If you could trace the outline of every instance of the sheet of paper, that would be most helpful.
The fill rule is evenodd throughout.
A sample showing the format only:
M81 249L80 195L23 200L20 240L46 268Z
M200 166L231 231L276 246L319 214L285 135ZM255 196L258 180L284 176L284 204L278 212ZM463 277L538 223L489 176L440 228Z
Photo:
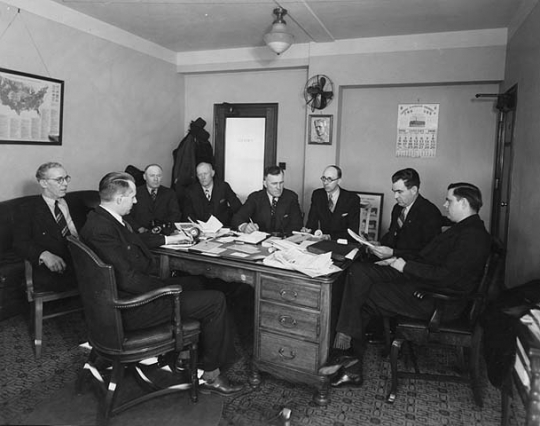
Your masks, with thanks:
M197 244L191 247L192 250L199 251L205 253L216 254L216 255L221 253L226 250L224 249L220 243L209 241L205 241Z
M230 250L239 251L245 253L252 254L257 253L260 251L257 247L257 246L252 245L240 244L235 244L228 246L229 251Z
M257 244L266 239L269 235L268 233L259 231L255 231L249 234L241 234L235 239L238 241L245 242L243 243Z
M350 229L346 230L348 231L349 235L351 235L354 239L360 243L372 248L375 247L375 246L363 237L357 234L353 231Z
M205 233L217 233L223 226L223 225L215 216L211 215L209 219L205 222L198 220L197 222L200 227L202 232Z

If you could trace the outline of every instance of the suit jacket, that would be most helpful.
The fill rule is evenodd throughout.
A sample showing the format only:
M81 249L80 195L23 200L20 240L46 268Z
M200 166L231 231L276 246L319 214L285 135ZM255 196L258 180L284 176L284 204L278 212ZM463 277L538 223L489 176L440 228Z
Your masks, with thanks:
M213 215L225 226L230 226L231 221L233 214L239 210L242 204L228 183L222 181L214 180L210 202L207 198L202 187L198 182L193 184L187 188L183 211L183 215L184 221L188 219L206 221Z
M468 292L473 291L483 273L483 269L490 252L491 244L491 238L479 216L475 214L455 224L447 230L437 236L421 250L415 259L407 261L403 271L406 278L417 280L430 287L447 289Z
M271 228L271 205L265 188L250 194L245 203L232 218L231 226L236 229L243 223L247 223L251 220L259 226L260 231L288 235L292 234L292 231L297 231L301 229L303 221L297 194L290 190L284 189L282 194L277 203L275 217L275 226Z
M152 221L156 220L164 222L180 222L182 217L176 193L172 190L163 186L159 186L155 202L153 201L147 189L146 185L137 186L137 203L133 205L131 213L127 218L134 228L144 227L148 229L152 228Z
M413 256L421 250L436 236L441 233L441 227L443 223L443 218L439 209L432 203L419 194L416 200L410 209L406 217L405 222L401 228L398 226L398 218L403 208L397 204L393 207L389 231L381 238L381 245L393 248L395 256L406 258Z
M14 248L18 255L31 262L33 269L33 279L34 289L38 291L60 291L77 287L77 284L66 239L62 236L60 228L57 223L43 197L39 196L22 205L19 210L18 217L14 224ZM62 258L67 264L66 270L62 273L51 272L44 264L39 265L39 257L43 251L48 251ZM76 228L80 224L75 224Z
M328 195L324 189L320 188L312 192L311 204L306 227L313 230L319 229L325 234L329 234L333 240L340 238L350 239L346 228L350 228L357 233L359 229L360 207L360 200L356 194L341 188L339 198L332 213L328 207Z
M97 207L94 211L89 213L87 220L80 233L81 238L104 262L113 266L120 296L140 294L164 286L163 282L159 278L149 275L155 266L152 254L147 247L154 247L165 243L165 237L151 233L139 234L130 231L113 217L110 213L101 207Z

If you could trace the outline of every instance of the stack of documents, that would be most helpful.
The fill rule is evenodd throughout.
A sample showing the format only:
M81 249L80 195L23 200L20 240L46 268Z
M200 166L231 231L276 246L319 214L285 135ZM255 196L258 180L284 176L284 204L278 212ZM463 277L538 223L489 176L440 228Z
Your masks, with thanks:
M298 248L290 247L274 252L263 260L263 264L274 267L299 271L313 278L330 274L341 271L340 267L335 266L331 258L331 253L319 255L312 254Z

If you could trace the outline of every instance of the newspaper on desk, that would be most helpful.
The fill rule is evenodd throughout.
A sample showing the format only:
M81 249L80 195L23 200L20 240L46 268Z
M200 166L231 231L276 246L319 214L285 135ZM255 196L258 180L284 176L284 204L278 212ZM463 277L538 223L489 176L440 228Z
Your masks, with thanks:
M274 267L279 268L299 271L313 278L331 274L342 270L334 264L331 258L331 253L327 253L319 255L310 253L293 243L283 240L274 246L279 249L263 259L263 264Z

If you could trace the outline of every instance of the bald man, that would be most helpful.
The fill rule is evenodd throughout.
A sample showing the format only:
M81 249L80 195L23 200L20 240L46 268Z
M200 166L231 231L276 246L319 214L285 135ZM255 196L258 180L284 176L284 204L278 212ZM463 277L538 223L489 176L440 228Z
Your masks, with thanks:
M163 171L160 165L156 164L149 164L144 171L144 176L145 184L138 187L136 196L137 201L127 219L131 223L132 227L140 233L146 232L151 229L158 222L181 222L182 216L175 191L161 185L163 175Z
M228 183L214 178L215 172L211 164L204 162L200 162L196 169L198 182L191 185L187 188L183 214L184 219L207 221L212 215L218 219L224 226L229 227L233 214L239 210L242 204Z
M332 165L324 169L321 179L323 187L312 192L311 205L307 221L306 226L303 230L307 232L313 232L317 230L321 230L323 234L332 239L336 240L340 238L348 239L349 237L347 230L349 228L356 232L359 228L360 206L360 201L357 195L340 187L342 176L342 171L338 166Z

